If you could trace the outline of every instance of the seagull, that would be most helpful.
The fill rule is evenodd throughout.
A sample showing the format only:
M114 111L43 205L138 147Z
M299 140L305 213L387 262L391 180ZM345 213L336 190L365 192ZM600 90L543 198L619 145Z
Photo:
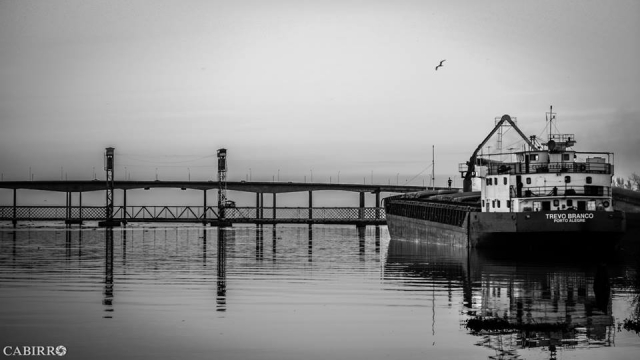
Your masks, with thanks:
M440 61L440 63L437 67L436 65L435 69L437 72L438 68L443 66L443 62L447 59Z

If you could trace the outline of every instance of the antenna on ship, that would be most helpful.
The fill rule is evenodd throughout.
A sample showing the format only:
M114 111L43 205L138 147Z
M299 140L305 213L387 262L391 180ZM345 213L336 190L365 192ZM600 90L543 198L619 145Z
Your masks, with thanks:
M549 142L552 138L552 122L555 118L555 113L553 113L552 109L552 105L550 105L550 111L548 116L549 126L549 135L548 140Z

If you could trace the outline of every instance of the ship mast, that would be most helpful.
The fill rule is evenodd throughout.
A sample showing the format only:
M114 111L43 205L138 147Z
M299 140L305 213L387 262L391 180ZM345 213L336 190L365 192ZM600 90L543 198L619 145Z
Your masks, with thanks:
M548 140L549 142L552 138L552 122L555 118L554 114L552 110L552 105L550 105L550 109L548 121L549 121L549 135Z

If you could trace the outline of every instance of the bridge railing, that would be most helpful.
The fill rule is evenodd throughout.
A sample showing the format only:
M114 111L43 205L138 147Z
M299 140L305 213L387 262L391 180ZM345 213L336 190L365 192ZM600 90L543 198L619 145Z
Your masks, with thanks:
M18 219L37 220L60 219L74 218L75 219L100 220L106 218L106 211L105 207L88 206L84 207L74 206L70 207L62 206L0 206L0 220L7 220Z
M266 207L262 208L250 207L225 208L225 218L230 220L249 221L260 219L274 219L303 220L307 219L324 220L372 220L385 219L384 207L316 207L312 208L304 207ZM118 219L139 220L162 220L191 221L219 219L220 210L215 206L114 206L113 218ZM102 220L106 218L106 208L99 206L8 206L0 206L0 220L60 220L69 219Z

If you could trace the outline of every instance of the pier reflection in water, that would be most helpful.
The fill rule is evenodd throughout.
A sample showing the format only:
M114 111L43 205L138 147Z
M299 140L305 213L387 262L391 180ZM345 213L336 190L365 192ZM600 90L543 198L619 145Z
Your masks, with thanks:
M141 225L125 228L34 228L0 229L0 345L65 345L68 358L215 359L325 359L524 358L530 359L569 358L635 358L640 342L638 335L623 326L625 319L638 319L638 260L613 257L573 256L570 260L547 253L528 256L474 251L443 245L446 239L436 239L434 246L412 240L390 239L386 228L280 226L217 228L184 225L151 227Z

